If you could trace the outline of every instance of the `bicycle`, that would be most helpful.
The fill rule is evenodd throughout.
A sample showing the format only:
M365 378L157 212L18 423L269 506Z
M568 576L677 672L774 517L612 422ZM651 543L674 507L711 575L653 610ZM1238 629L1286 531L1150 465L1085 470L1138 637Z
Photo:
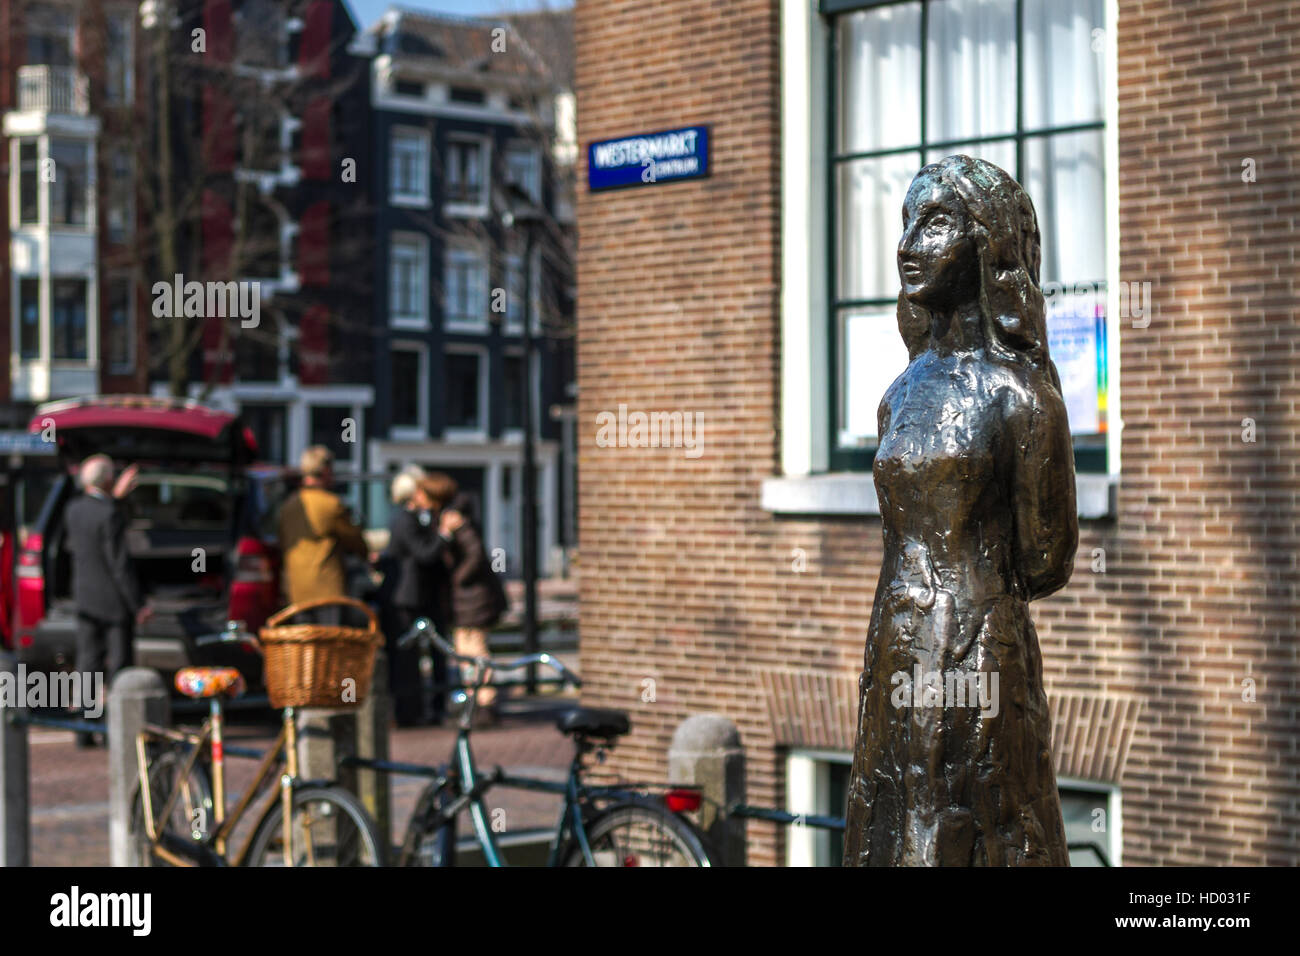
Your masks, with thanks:
M418 641L424 651L436 646L450 661L463 665L457 701L463 704L458 720L458 732L448 764L434 767L350 757L344 763L383 772L434 777L417 799L397 861L400 866L455 866L458 823L461 811L468 810L475 837L489 867L505 866L482 797L494 786L563 794L563 806L550 843L547 866L711 866L713 858L705 837L683 814L698 809L702 796L696 788L670 786L657 794L652 786L621 787L585 784L583 759L593 752L599 761L631 727L628 715L622 711L577 706L561 714L557 727L575 741L575 751L564 783L509 775L499 766L488 774L480 774L470 743L478 692L492 681L492 673L516 671L538 663L552 668L566 685L581 686L580 678L560 660L543 651L503 663L459 654L434 629L428 619L420 619L398 642L402 647Z
M298 735L294 708L284 708L281 729L273 747L262 756L255 778L231 813L226 813L223 699L240 697L245 687L238 669L226 667L186 667L176 673L176 687L190 699L209 699L209 715L197 733L146 724L136 739L139 781L133 802L130 833L136 865L213 866L382 866L386 844L360 800L331 781L300 781L297 757ZM260 792L265 794L256 825L237 853L231 856L229 843L234 830ZM233 623L224 633L198 639L200 645L221 641L246 643L260 651L260 643ZM269 786L282 762L277 786Z

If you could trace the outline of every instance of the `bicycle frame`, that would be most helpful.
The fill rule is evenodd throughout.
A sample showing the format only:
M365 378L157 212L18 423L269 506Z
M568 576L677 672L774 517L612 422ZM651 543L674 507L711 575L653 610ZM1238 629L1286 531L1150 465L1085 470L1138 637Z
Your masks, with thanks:
M277 798L283 802L284 852L285 866L292 866L292 801L298 778L296 721L293 708L285 708L281 729L274 744L263 756L254 779L230 815L226 814L224 765L225 761L222 710L219 697L210 700L210 715L197 734L146 724L136 738L139 784L151 853L176 866L196 866L199 860L187 860L162 845L163 834L155 821L168 818L204 746L210 744L214 829L195 842L195 854L202 859L208 849L221 861L238 866L243 864L259 827L253 827L233 861L227 855L227 843L235 827L274 773L273 767L283 755L286 766L278 788L269 787L258 816L259 825L271 811ZM159 812L155 815L149 778L148 743L159 739L189 746L182 766Z

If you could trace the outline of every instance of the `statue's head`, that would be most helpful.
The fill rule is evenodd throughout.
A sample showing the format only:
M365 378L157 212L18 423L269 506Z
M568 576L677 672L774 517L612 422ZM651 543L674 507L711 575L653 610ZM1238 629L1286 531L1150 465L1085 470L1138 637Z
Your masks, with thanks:
M979 302L987 347L1008 360L1026 360L1048 369L1043 297L1038 283L1041 257L1040 235L1033 205L1024 189L1003 170L989 162L963 155L954 155L920 169L909 188L903 206L903 234L898 247L898 264L902 289L899 301L899 329L913 357L929 346L931 312L950 310L972 301Z

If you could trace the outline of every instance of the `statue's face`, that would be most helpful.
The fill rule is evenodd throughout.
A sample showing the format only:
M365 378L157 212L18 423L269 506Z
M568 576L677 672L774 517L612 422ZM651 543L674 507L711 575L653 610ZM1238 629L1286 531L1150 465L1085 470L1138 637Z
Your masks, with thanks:
M964 205L950 185L927 171L916 178L909 189L903 208L904 230L898 246L898 264L903 293L911 301L928 309L939 310L953 306L971 297L977 290L977 255Z

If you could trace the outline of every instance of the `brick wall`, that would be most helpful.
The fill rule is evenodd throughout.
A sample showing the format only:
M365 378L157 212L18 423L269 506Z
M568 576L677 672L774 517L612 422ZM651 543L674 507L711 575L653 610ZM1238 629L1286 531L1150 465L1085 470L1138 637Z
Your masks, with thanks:
M1062 593L1035 605L1054 715L1059 772L1122 785L1125 863L1297 863L1300 785L1293 753L1297 718L1297 493L1296 149L1299 10L1287 3L1121 3L1119 23L1121 279L1152 282L1154 319L1122 334L1123 468L1116 520L1084 523L1074 580ZM780 746L793 733L827 746L851 739L855 687L881 554L878 519L779 519L759 509L759 482L779 471L779 24L774 0L644 3L577 2L579 142L696 123L712 124L712 176L708 180L594 194L579 186L579 426L582 665L587 701L631 710L635 730L615 754L613 769L631 778L663 778L670 734L688 714L716 710L736 721L747 749L751 803L783 805ZM703 416L703 455L689 460L680 449L598 448L595 417L622 404L640 411L684 411ZM768 865L782 859L782 834L774 825L750 823L751 862ZM1241 159L1256 158L1258 183L1241 183ZM1241 441L1246 416L1257 422L1257 442ZM1106 573L1090 570L1096 548L1105 549ZM1241 700L1246 677L1256 681L1256 702ZM795 548L807 554L806 570L795 571Z

